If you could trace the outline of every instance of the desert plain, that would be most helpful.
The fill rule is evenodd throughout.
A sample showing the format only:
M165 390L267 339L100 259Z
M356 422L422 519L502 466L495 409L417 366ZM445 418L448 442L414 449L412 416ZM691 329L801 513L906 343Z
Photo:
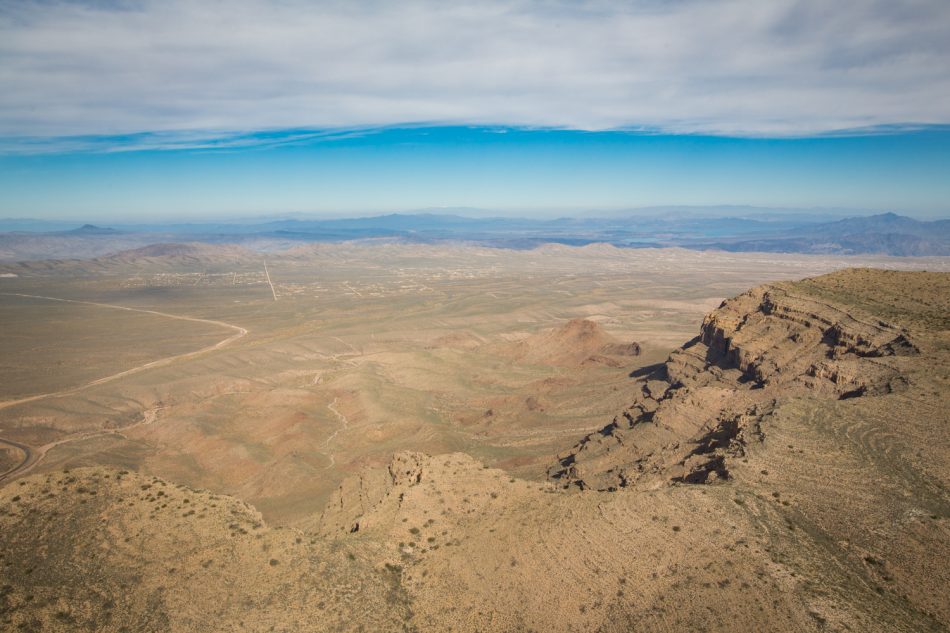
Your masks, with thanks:
M97 258L0 264L0 621L11 630L255 630L588 631L755 630L944 630L950 624L947 441L949 259L732 253L549 244L529 250L379 241L304 246L268 253L208 244L156 245ZM768 289L723 306L723 301L765 284Z

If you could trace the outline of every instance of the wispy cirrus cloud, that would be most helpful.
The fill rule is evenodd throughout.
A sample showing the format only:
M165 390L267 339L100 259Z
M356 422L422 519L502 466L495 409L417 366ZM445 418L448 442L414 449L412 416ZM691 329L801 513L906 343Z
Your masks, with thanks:
M169 150L204 150L223 151L256 148L261 149L338 141L370 135L382 130L379 128L351 128L334 130L313 130L285 129L269 131L242 132L222 130L175 130L159 132L140 132L124 134L49 136L0 136L0 154L13 155L76 152L118 153L132 151Z
M5 151L41 151L45 148L207 147L275 142L260 130L331 130L417 124L490 125L566 128L588 130L621 129L755 136L807 135L902 124L950 124L950 4L944 0L839 0L782 0L541 2L490 0L482 3L282 0L59 2L0 2L0 133Z

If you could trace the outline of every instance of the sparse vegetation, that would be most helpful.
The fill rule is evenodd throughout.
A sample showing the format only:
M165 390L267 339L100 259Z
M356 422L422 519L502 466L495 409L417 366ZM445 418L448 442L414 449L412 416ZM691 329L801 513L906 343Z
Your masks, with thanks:
M761 411L753 401L765 388L752 379L735 385L745 418L722 416L696 436L663 440L676 465L709 478L669 484L662 451L641 462L656 484L610 494L543 484L538 456L564 451L582 428L591 429L629 408L633 389L665 394L670 385L657 368L631 381L629 371L603 365L558 371L551 365L512 362L500 337L539 306L554 286L572 294L560 311L623 317L632 329L640 326L639 301L673 306L661 318L670 338L698 318L700 303L733 283L727 275L710 290L674 288L667 272L645 282L645 299L631 299L627 253L577 260L615 269L565 279L542 269L539 287L487 307L472 300L487 291L508 297L503 276L433 284L433 297L424 309L386 285L390 268L380 267L380 295L361 302L362 312L329 298L318 308L305 295L263 311L238 287L226 318L244 315L255 326L253 348L227 348L160 371L103 385L97 392L57 399L57 408L31 405L16 415L48 415L52 425L34 430L42 446L74 432L83 406L101 407L103 428L121 428L119 409L176 385L209 396L165 402L172 423L59 444L33 472L0 490L0 581L0 607L37 615L39 622L95 631L106 611L115 622L154 621L162 631L187 618L215 620L209 628L252 628L264 620L276 630L299 630L314 621L333 628L448 630L454 628L520 630L621 628L725 629L739 621L764 626L827 622L800 610L834 602L834 619L882 630L931 630L949 619L940 581L947 550L942 531L939 402L946 390L935 364L944 350L915 331L918 355L847 355L836 380L851 380L844 370L868 359L911 376L876 396L845 399L775 395ZM422 459L418 468L379 495L373 475L359 481L360 502L337 504L367 514L334 525L331 511L322 522L310 515L339 485L339 477L363 463L385 463L380 455L414 443L470 449L481 461L460 454ZM431 342L444 313L437 293L450 291L481 321L473 349ZM739 372L724 363L690 388L690 400L672 402L697 419L705 413L704 393L734 398L718 379ZM197 490L200 486L259 490L267 524L241 502ZM220 308L215 293L182 290L181 307L204 315ZM134 467L130 470L76 468L61 475L45 469L98 459ZM146 474L164 468L194 478L188 486L171 484ZM647 451L633 423L620 429L628 445ZM415 319L425 320L426 341L402 337ZM651 433L675 431L659 417L642 422ZM56 602L47 589L53 580L74 593ZM123 293L92 277L89 292ZM303 265L286 282L308 287ZM820 376L806 374L795 393L805 393ZM153 601L127 588L162 588ZM644 354L666 359L667 350L644 345ZM571 586L563 604L535 598L556 595ZM523 390L544 391L530 409ZM922 403L930 407L917 421L907 414ZM326 405L330 403L348 418L348 430ZM272 528L295 519L308 529ZM213 460L220 480L205 484ZM378 337L361 337L359 328L373 326ZM322 382L313 385L310 372L319 364ZM286 478L273 478L275 464L287 469ZM706 353L688 360L704 368ZM578 405L589 388L593 404ZM808 339L797 340L796 359ZM255 360L273 356L273 367Z

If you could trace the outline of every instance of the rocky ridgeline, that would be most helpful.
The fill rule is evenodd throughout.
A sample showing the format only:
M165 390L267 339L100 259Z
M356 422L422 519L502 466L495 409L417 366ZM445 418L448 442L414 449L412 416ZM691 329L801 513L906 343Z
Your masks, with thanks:
M903 388L901 372L887 359L919 353L905 329L813 298L788 283L763 286L727 301L705 318L700 335L673 353L664 364L634 373L634 403L600 431L589 435L557 459L548 476L564 485L607 490L638 484L653 485L661 481L705 483L729 477L729 460L743 454L748 443L763 438L763 420L779 399L800 396L840 399L888 393Z
M428 456L410 451L405 451L395 454L387 469L375 468L368 468L356 475L346 478L331 495L319 521L317 531L329 536L341 533L354 533L365 527L365 518L376 510L394 494L396 494L395 506L402 502L402 492L421 482L424 468L431 460Z

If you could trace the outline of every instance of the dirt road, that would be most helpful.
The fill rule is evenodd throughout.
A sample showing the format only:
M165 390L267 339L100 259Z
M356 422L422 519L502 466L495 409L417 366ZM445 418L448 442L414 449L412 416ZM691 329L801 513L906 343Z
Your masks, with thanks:
M69 303L73 303L154 315L179 320L210 324L233 330L234 334L214 344L196 350L156 360L73 387L58 391L30 396L14 400L0 401L0 410L18 405L49 398L71 395L95 386L150 369L166 366L172 363L223 348L246 335L248 329L221 321L171 314L157 311L110 304L18 293L0 293L4 295ZM120 433L124 430L150 422L154 419L154 412L145 412L145 419L129 427L71 436L40 447L31 447L8 439L0 438L1 442L24 452L24 459L16 466L0 475L0 482L29 470L41 460L47 451L54 446L99 435Z
M7 478L15 475L30 469L37 460L35 453L29 446L11 440L0 438L0 443L13 447L23 453L23 458L21 462L6 472L0 475L0 482Z

